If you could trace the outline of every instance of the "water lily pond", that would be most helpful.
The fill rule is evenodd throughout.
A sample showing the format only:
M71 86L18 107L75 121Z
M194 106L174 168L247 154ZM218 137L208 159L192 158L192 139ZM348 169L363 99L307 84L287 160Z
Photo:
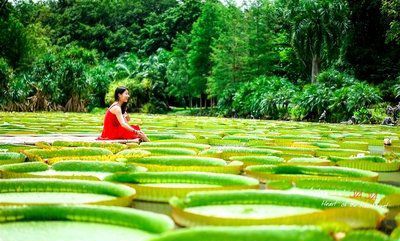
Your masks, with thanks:
M130 124L138 124L152 141L139 143L131 140L111 141L95 141L102 129L103 115L82 113L0 113L0 240L35 240L52 235L53 240L79 240L85 234L85 240L244 240L296 240L300 236L305 240L400 240L400 170L400 128L374 125L354 125L199 117L133 114Z

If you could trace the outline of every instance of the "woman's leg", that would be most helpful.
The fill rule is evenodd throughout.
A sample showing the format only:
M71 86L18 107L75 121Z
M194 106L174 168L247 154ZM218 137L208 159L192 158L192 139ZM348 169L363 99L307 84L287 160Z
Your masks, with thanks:
M150 140L141 130L139 126L137 125L131 125L131 127L135 129L136 130L137 130L141 131L141 134L139 136L141 140L141 141L146 142L150 142Z
M144 142L150 142L150 139L146 136L147 135L142 132L141 136L141 140Z

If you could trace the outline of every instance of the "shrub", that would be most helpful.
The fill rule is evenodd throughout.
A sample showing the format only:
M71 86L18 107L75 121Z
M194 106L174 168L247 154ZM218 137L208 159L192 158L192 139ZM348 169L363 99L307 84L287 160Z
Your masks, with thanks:
M363 122L370 122L366 119L371 119L371 113L366 109L382 100L380 91L375 87L372 86L365 82L360 81L345 73L341 73L335 70L328 70L320 74L317 79L317 83L306 85L303 87L303 91L298 94L294 99L296 105L291 112L291 115L301 119L317 120L324 110L328 111L327 120L337 122L348 119L356 112Z
M396 82L397 84L396 83L393 89L394 94L396 98L400 98L400 75L399 77L397 77Z
M343 87L335 91L332 96L330 109L332 113L338 113L337 119L341 117L347 118L351 117L358 110L360 115L364 115L365 119L368 111L365 109L382 100L380 93L378 89L364 82L357 81L352 85Z
M64 51L62 51L59 57L60 67L59 77L60 79L59 86L62 90L63 103L66 111L86 111L86 106L89 102L89 97L91 96L92 90L90 87L90 83L86 75L86 73L90 66L97 64L98 58L97 52L94 50L88 50L84 48L72 45L67 47Z
M296 114L302 118L300 119L308 119L315 120L321 115L323 111L328 109L330 101L332 94L332 89L324 84L318 83L313 84L309 84L304 86L302 91L298 93L298 95L294 97L294 102L297 106L292 108L297 108Z
M334 89L336 89L340 88L344 86L348 86L352 84L357 81L353 77L345 73L332 69L331 69L320 73L317 78L317 82Z
M371 115L369 122L369 123L374 124L381 124L386 116L387 116L386 111L386 109L389 104L390 103L379 103L379 104L372 106L373 107L369 109L369 111Z
M0 104L6 101L5 96L6 98L7 88L7 84L9 81L11 77L12 70L8 63L4 58L0 57Z
M298 89L296 86L287 79L275 76L269 77L260 77L251 82L249 82L241 86L234 96L233 107L240 116L247 116L252 115L255 117L264 117L276 119L281 118L287 118L292 97Z
M104 61L97 65L87 71L86 74L91 90L89 103L88 107L90 111L96 107L102 107L106 105L105 101L105 97L108 91L109 86L113 80L113 77L115 73L114 67L114 63L109 61Z
M145 81L142 81L142 82L137 79L123 79L125 80L115 81L113 82L109 85L107 95L106 93L105 102L106 104L110 104L115 101L114 100L114 95L115 89L119 86L124 86L128 88L130 99L128 103L128 110L136 112L140 110L140 108L149 101L148 94L150 90L149 86L147 85Z
M292 100L293 95L298 91L298 88L291 82L284 78L272 77L268 79L266 84L269 90L262 95L261 106L261 114L265 116L269 116L275 118L288 118L288 107Z

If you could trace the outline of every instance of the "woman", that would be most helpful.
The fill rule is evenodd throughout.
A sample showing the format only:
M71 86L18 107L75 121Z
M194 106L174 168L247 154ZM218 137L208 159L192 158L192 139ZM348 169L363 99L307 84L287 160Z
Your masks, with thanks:
M141 131L139 125L129 125L128 122L130 118L126 111L127 107L127 103L129 98L129 94L126 87L121 86L116 88L114 95L115 101L108 109L105 116L104 121L104 125L103 130L101 136L97 139L101 140L124 139L135 139L140 138L140 140L145 142L149 141L148 137Z

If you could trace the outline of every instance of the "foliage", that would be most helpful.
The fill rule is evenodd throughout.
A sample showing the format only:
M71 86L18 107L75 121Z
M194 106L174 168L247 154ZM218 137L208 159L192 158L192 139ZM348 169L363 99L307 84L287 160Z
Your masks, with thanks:
M164 2L168 4L165 11L161 11L161 13L152 12L146 19L146 23L140 32L140 37L141 47L139 52L148 56L156 53L159 48L167 49L170 50L173 42L179 34L186 34L190 32L192 28L192 24L196 21L200 14L201 2L198 0L186 0L179 3L175 1L158 1L162 4Z
M246 71L247 73L246 64L247 58L246 54L248 50L246 42L245 27L241 20L243 19L242 12L234 6L230 5L223 14L224 16L223 28L220 35L212 44L211 62L213 63L209 77L207 80L207 91L211 97L222 98L229 102L230 102L236 90L246 79Z
M90 87L91 91L89 94L90 101L88 106L89 110L93 109L97 106L105 106L105 98L107 91L108 87L115 77L117 73L116 68L114 68L115 64L112 62L105 60L93 67L89 68L86 72L86 77Z
M348 46L345 52L344 60L349 66L357 79L362 79L375 84L379 84L385 81L391 81L392 83L399 74L400 62L398 57L400 54L400 49L394 41L387 41L387 35L389 30L391 18L389 14L382 10L382 5L386 2L391 2L394 4L399 1L377 1L379 0L367 1L348 1L350 9L351 30L349 33Z
M309 0L300 0L297 4L289 9L289 17L293 27L292 32L292 38L291 42L299 57L303 61L306 66L312 66L311 82L314 82L315 78L319 73L320 66L323 61L329 61L337 58L341 48L344 44L344 40L347 32L349 23L348 19L349 13L348 7L346 1L340 0L323 0L319 1Z
M387 41L393 41L400 45L400 2L395 0L383 0L382 7L382 13L386 15L390 18L389 27L386 38L387 38Z
M325 110L329 107L330 102L329 101L332 97L332 89L325 85L318 83L312 84L308 84L303 87L302 91L298 93L295 97L294 101L296 104L301 117L301 119L309 119L314 120L318 118L323 112Z
M11 66L16 67L20 64L22 64L27 57L29 52L29 43L28 45L29 40L27 35L26 30L19 20L12 15L7 18L1 17L0 20L0 30L2 34L0 36L0 55L8 61Z
M68 111L84 111L90 95L91 91L90 84L89 80L86 75L87 68L96 64L98 58L95 50L90 51L80 47L72 46L61 53L60 83L59 83L62 87L63 92L62 93L64 98L63 102L64 104L66 100L65 109Z
M400 75L396 80L397 83L394 85L393 90L396 98L400 98Z
M116 85L121 84L127 85L131 92L130 111L142 111L150 113L160 113L170 110L169 106L194 108L189 112L198 115L212 115L278 119L315 120L327 109L326 121L338 122L347 119L354 115L363 120L369 118L374 122L380 118L381 108L378 103L384 101L391 106L400 99L399 75L400 63L398 1L388 0L378 1L314 0L257 0L248 2L240 7L231 1L201 0L129 0L31 1L19 0L0 4L0 108L5 110L24 111L48 110L85 111L106 107ZM309 85L310 69L312 80L317 80Z
M343 86L347 86L351 85L357 81L350 75L346 73L344 73L334 69L330 69L320 73L317 77L317 82L323 84L324 84L334 89L342 88Z
M5 96L6 94L7 87L9 80L10 82L12 70L8 63L4 58L0 58L0 87L1 93L0 91L1 96ZM1 98L0 100L1 102Z
M371 86L364 82L357 82L352 85L344 87L334 92L331 100L332 104L330 108L334 114L336 111L340 111L344 114L341 115L345 117L350 117L353 113L369 107L372 105L377 103L382 100L378 89L372 86ZM339 104L341 106L338 108Z
M224 98L228 100L233 96L235 89L246 80L246 57L247 48L245 31L245 27L241 20L243 19L243 14L235 6L230 5L223 14L226 27L222 30L222 34L211 44L212 48L211 61L214 65L211 69L211 74L208 79L207 84L207 91L211 97L222 97L221 94L225 95Z
M162 113L168 110L169 108L167 104L167 94L165 90L167 89L167 66L170 59L169 52L163 49L159 49L156 53L152 55L145 61L140 64L139 69L138 78L142 79L150 89L147 93L148 99L150 103L149 112L154 113Z
M213 40L219 36L221 27L221 19L220 12L222 8L221 3L210 1L206 1L201 10L201 15L193 25L191 33L191 41L188 54L190 85L194 95L202 100L202 97L205 93L207 81L207 77L209 77L212 66L211 53L212 55L212 46Z
M365 121L373 124L381 124L387 115L386 112L386 108L388 105L388 103L380 103L376 105L375 105L370 109L369 110L371 117L367 120Z
M357 123L364 124L371 124L371 121L372 115L368 109L364 107L362 107L362 108L355 112L354 111L354 116L357 121Z
M279 11L271 1L262 1L258 0L251 3L249 10L244 13L245 32L246 46L247 44L248 55L246 60L247 68L247 74L253 77L257 77L261 75L271 74L275 72L279 69L280 51L287 51L287 47L283 46L282 42L286 38L287 32L282 30L279 21Z
M168 95L173 96L177 99L178 104L192 107L194 102L192 102L194 95L194 90L192 85L190 85L189 78L189 63L187 59L187 55L189 50L190 35L182 35L184 34L178 36L174 43L173 48L171 52L170 60L168 63L167 69L168 89Z
M117 86L126 86L128 89L131 97L128 106L128 110L133 111L137 111L142 110L149 113L161 113L168 110L167 97L165 90L167 85L166 75L167 67L169 60L169 55L165 50L161 49L157 53L151 56L145 62L131 62L137 69L132 71L127 67L132 58L126 58L128 63L122 61L117 66L125 66L124 70L125 70L126 77L121 79L116 79L113 83L109 85L105 103L110 105L114 100L114 92ZM118 74L116 76L122 76L124 75Z
M46 105L51 103L56 104L61 104L62 91L59 87L59 78L61 71L61 64L56 54L50 52L45 54L34 62L30 71L22 74L19 78L19 80L23 80L25 84L28 91L19 95L17 94L13 96L17 98L13 101L21 101L26 98L33 96L36 96L37 101L33 108L36 110L47 110ZM18 81L13 83L18 85Z
M127 87L130 96L130 100L128 103L128 110L131 111L138 111L145 103L149 101L148 94L145 92L149 92L151 87L148 80L144 79L145 80L141 81L138 79L125 79L123 80L114 82L109 85L106 97L105 98L105 102L109 105L114 102L114 93L115 89L119 86L123 86Z
M236 112L241 116L252 116L260 119L260 117L278 119L287 118L290 104L293 96L299 89L292 83L286 79L275 76L272 76L267 78L263 77L258 78L241 86L241 87L235 95L234 100L232 105Z
M41 110L58 109L58 105L65 106L66 111L84 111L87 103L92 92L86 73L89 67L97 62L98 57L96 51L91 51L75 46L70 46L56 53L51 52L44 54L33 63L30 71L22 74L10 82L10 90L9 94L12 101L20 102L27 98L34 101L26 104L31 105L30 110ZM10 103L11 106L19 104L17 103Z
M364 108L367 108L377 103L382 100L379 90L375 87L369 85L365 82L361 82L346 74L333 70L329 70L319 74L317 83L305 86L302 91L296 98L296 103L302 111L304 118L316 120L323 112L325 109L328 113L328 120L339 122L344 119L346 120L352 116L357 111L359 111Z
M269 81L265 84L268 86L268 90L264 92L262 96L261 107L261 114L265 116L269 116L275 118L287 119L288 115L289 107L292 102L292 97L299 91L297 87L292 83L286 79L282 78L274 77L274 76L269 78Z

